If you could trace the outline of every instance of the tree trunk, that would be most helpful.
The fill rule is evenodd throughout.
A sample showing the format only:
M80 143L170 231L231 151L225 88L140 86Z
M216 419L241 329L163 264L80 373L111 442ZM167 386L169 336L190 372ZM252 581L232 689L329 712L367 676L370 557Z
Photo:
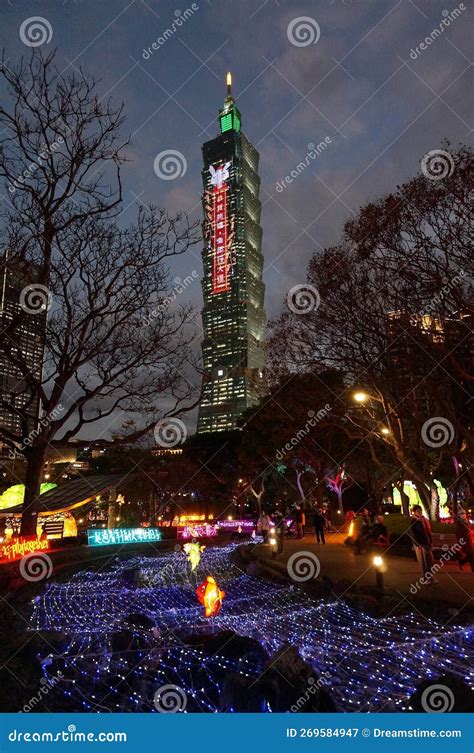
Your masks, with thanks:
M116 515L117 517L116 504L117 493L115 487L112 487L109 492L108 505L108 517L107 528L112 529L116 527Z
M432 520L438 521L440 517L440 502L438 490L435 484L433 482L430 486L430 516Z
M430 491L426 487L422 482L416 484L416 488L426 514L430 520L433 520L432 516L431 497Z
M343 512L343 503L342 499L344 491L343 489L336 491L338 503L338 508L340 511L342 515Z
M296 476L297 486L302 500L303 506L304 508L305 504L305 494L301 482L302 472L297 470L296 472Z
M20 532L20 536L35 536L37 532L37 519L40 508L40 487L46 453L46 447L35 447L30 450L26 456L27 465L25 477L25 491L22 512L22 516Z

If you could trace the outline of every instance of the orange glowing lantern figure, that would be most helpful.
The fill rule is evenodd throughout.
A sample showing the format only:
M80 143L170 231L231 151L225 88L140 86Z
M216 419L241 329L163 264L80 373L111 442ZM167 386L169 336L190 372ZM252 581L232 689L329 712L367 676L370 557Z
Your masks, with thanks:
M225 596L225 592L220 590L215 580L212 576L207 576L206 580L195 590L199 601L205 608L205 613L206 617L217 616L222 606L222 601Z

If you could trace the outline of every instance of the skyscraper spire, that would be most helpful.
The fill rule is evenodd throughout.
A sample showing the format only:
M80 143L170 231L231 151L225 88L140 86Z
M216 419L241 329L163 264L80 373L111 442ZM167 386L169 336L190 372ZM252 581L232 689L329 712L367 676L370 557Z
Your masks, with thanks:
M227 75L226 79L227 87L227 97L232 97L232 76L231 72L228 72Z

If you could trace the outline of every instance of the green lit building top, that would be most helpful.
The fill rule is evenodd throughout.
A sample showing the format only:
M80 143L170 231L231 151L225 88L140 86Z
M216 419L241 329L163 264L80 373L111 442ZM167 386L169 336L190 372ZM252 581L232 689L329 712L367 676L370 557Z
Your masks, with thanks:
M258 172L259 154L241 130L241 116L232 95L230 73L227 79L227 96L219 115L220 135L203 145L203 201L204 221L203 225L204 245L202 254L204 271L202 284L204 304L202 315L204 334L202 347L204 372L203 397L199 408L198 433L213 432L235 429L239 418L246 409L258 403L263 391L264 348L263 344L266 322L264 303L262 232L260 224L261 204L259 197L260 183Z

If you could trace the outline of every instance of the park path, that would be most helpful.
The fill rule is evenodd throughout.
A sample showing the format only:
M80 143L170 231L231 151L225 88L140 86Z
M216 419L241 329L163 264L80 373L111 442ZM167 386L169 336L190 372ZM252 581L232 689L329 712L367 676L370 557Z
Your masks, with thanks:
M343 544L345 534L334 533L326 535L326 545L317 545L314 533L309 533L303 540L285 539L283 553L272 561L270 547L262 544L254 548L255 557L285 572L288 558L297 551L307 551L317 555L321 566L319 577L327 576L334 582L346 579L360 586L375 586L375 572L372 559L378 554L384 558L384 587L400 592L416 609L416 601L420 598L425 601L443 601L454 604L459 608L474 604L474 574L466 567L461 573L457 562L446 562L434 576L440 583L421 587L415 594L411 588L419 580L421 573L417 561L408 557L392 556L390 552L376 551L356 556L352 548Z

